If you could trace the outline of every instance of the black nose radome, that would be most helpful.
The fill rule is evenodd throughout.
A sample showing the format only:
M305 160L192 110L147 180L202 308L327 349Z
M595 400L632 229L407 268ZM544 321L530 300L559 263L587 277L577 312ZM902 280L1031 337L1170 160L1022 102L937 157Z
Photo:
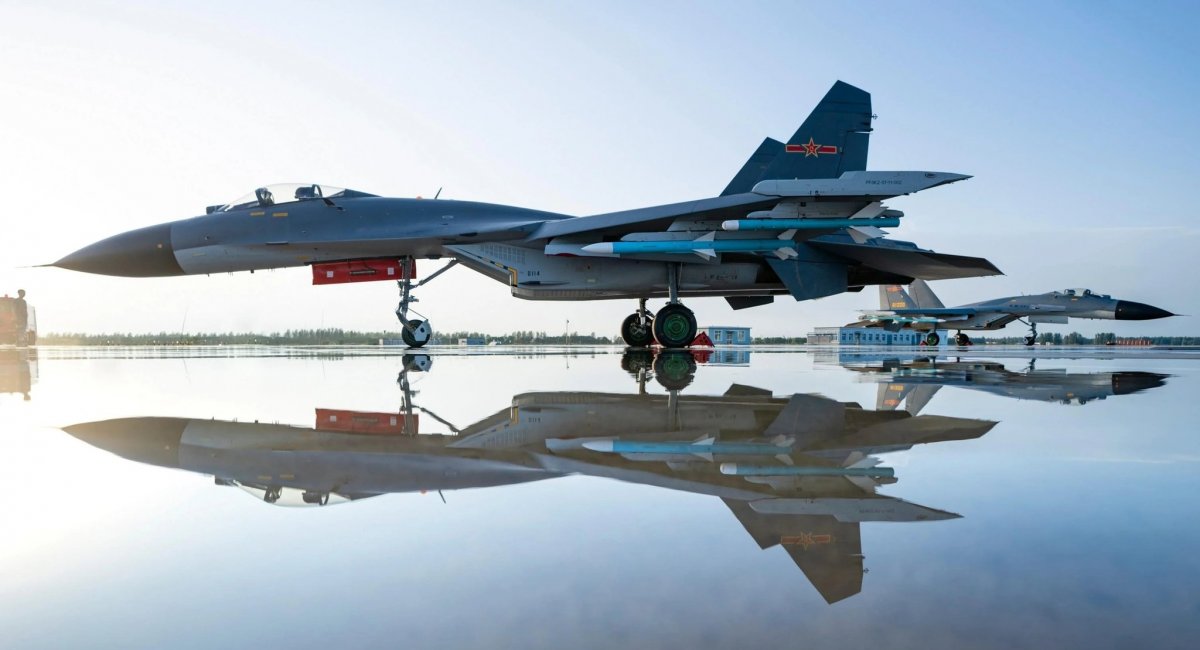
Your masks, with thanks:
M64 431L76 438L94 446L128 459L140 462L169 467L178 467L178 451L182 435L189 420L177 418L142 417L138 418L126 418L78 424L65 427Z
M1174 316L1175 314L1146 304L1128 301L1118 300L1115 311L1115 318L1119 320L1148 320Z
M1112 378L1112 388L1114 395L1125 395L1162 386L1166 383L1166 379L1170 375L1146 372L1129 371L1113 373Z
M171 224L161 224L116 235L85 247L55 262L52 266L83 272L124 277L152 277L185 275L175 257L171 242Z

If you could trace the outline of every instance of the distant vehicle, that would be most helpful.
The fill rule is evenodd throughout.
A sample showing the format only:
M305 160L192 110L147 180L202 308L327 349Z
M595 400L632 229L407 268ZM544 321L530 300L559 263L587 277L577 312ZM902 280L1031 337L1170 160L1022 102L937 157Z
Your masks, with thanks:
M23 294L18 297L4 296L0 298L0 345L10 345L18 347L32 346L36 344L37 334L35 309L24 300Z
M930 331L925 343L933 346L939 343L938 329L957 329L956 345L970 345L970 338L961 330L997 330L1014 321L1020 321L1030 326L1030 332L1025 338L1025 345L1034 345L1037 337L1036 324L1041 323L1066 324L1070 318L1133 320L1147 320L1175 316L1170 312L1147 304L1117 299L1085 289L1070 289L1039 294L998 298L956 307L945 307L924 281L917 279L910 284L912 296L899 285L880 286L880 310L864 312L858 325L869 327L882 327L892 332L905 327L920 331Z

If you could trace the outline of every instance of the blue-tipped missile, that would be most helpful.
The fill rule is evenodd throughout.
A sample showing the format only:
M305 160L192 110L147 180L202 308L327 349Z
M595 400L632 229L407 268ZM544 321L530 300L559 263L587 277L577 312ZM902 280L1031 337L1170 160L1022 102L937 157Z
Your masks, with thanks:
M893 468L875 467L844 467L796 466L781 465L777 466L754 466L736 463L721 463L720 468L721 474L737 476L826 476L884 478L894 478L894 472Z
M725 455L760 455L773 456L789 453L792 444L780 445L765 443L665 442L653 442L610 440L594 440L582 443L585 449L605 453L640 454L662 454Z
M728 231L751 230L782 230L793 229L797 230L830 229L858 227L895 227L900 225L900 217L880 217L871 219L833 218L766 219L745 219L729 220L722 222L722 229Z
M694 253L706 258L714 257L718 252L772 252L784 259L796 256L795 244L792 240L795 230L790 229L777 238L767 239L715 239L715 233L711 232L694 240L659 240L603 242L585 245L581 248L581 252L600 255L675 253Z

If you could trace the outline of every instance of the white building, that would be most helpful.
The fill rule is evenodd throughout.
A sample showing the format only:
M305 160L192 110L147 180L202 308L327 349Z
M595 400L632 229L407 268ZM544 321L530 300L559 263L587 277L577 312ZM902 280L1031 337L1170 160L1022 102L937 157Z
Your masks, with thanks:
M707 326L699 328L699 333L703 333L708 336L714 346L729 345L750 345L752 341L751 334L751 328L747 327L733 326Z
M807 343L817 345L918 346L926 339L927 333L908 329L892 332L876 327L871 328L847 326L843 327L818 327L808 334ZM938 330L939 345L948 343L948 333L944 330Z

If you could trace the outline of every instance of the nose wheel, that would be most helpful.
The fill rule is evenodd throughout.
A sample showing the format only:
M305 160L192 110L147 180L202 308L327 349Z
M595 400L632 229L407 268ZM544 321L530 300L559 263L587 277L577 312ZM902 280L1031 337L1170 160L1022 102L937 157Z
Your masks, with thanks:
M1030 333L1024 337L1024 344L1027 346L1031 346L1035 345L1037 337L1036 327L1036 323L1030 321Z
M423 346L432 339L432 329L428 322L424 320L415 319L410 320L406 323L402 322L401 338L408 347L413 348L419 348Z
M402 326L400 334L403 341L409 348L420 348L431 341L433 337L433 331L428 319L409 319L410 305L418 301L412 292L417 288L431 281L457 264L457 259L450 262L418 283L414 283L411 278L411 272L405 272L405 279L397 281L401 295L400 301L395 313ZM411 257L402 260L406 269L414 268Z
M624 341L628 346L638 348L648 347L654 342L653 319L646 308L646 299L640 299L638 310L626 317L621 326L621 334Z

